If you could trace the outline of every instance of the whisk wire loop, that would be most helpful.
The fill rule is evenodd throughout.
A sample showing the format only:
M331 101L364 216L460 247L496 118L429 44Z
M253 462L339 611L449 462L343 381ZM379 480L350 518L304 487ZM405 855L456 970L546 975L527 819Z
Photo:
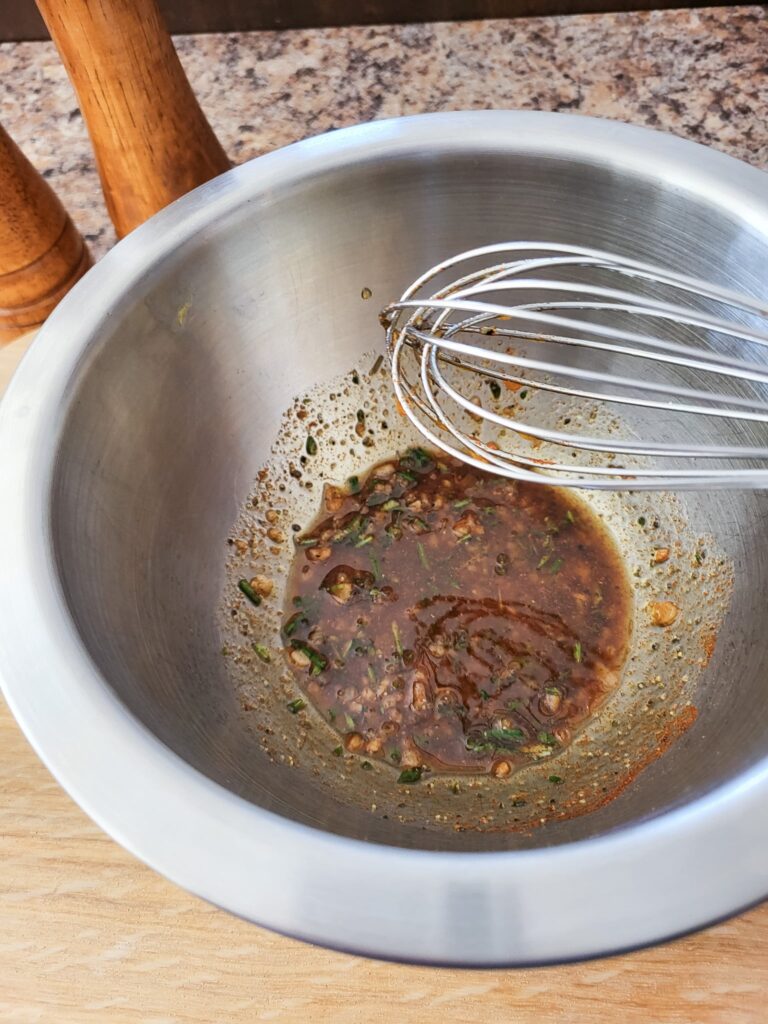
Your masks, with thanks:
M514 242L474 249L444 261L422 275L382 313L395 391L403 411L431 444L466 462L512 478L594 489L768 488L768 411L768 364L759 355L768 344L768 310L763 302L696 278L592 249L538 242ZM625 436L627 431L594 427L613 406L652 411L657 429L673 432L674 438ZM697 417L704 426L716 418L735 425L724 432L727 443L701 444L688 438L711 430L680 425ZM428 284L465 265L490 258L497 261L476 266L428 295ZM574 414L553 422L551 401L573 399ZM618 275L638 291L604 284ZM561 273L589 275L586 280L560 280ZM588 429L564 429L575 419ZM549 446L544 458L536 451L544 442ZM502 387L509 396L502 404Z

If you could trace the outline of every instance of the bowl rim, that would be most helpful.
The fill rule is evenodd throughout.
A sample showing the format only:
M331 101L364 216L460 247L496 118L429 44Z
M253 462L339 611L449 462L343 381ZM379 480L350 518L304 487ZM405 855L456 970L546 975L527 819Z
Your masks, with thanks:
M474 111L420 115L359 125L290 145L235 168L173 203L116 245L65 297L34 340L0 403L0 493L15 496L0 507L0 682L7 702L34 749L65 790L114 839L171 881L221 907L283 934L345 951L399 961L457 966L525 966L559 963L627 951L698 929L754 905L768 896L768 757L714 790L681 807L596 838L536 850L479 852L409 850L327 833L255 806L202 775L170 750L124 708L90 658L71 621L59 582L48 513L50 488L64 415L80 367L123 297L165 255L244 202L356 161L422 153L533 152L595 162L646 174L709 200L768 236L768 178L760 171L712 149L644 128L569 114L505 111Z

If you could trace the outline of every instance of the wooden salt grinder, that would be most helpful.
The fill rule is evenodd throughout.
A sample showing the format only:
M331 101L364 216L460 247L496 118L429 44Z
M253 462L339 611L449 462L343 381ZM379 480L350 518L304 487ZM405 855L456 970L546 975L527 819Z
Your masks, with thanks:
M196 100L154 0L36 0L39 9L76 90L93 145L107 206L118 235L122 236L175 199L227 169L231 165Z
M52 189L26 158L4 129L0 125L0 345L43 323L58 302L90 266L90 257L84 242Z

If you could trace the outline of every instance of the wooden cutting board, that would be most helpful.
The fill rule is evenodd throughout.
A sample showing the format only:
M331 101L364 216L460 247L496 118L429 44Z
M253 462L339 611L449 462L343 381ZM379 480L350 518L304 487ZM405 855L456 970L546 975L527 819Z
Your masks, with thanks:
M759 1024L768 1020L768 904L700 934L664 946L610 959L565 967L510 971L466 971L403 967L330 952L280 937L237 919L180 890L129 855L99 830L57 785L26 742L4 704L0 700L0 1022L19 1024L247 1024L264 1020L284 1024L470 1024ZM32 337L27 336L0 350L0 393Z

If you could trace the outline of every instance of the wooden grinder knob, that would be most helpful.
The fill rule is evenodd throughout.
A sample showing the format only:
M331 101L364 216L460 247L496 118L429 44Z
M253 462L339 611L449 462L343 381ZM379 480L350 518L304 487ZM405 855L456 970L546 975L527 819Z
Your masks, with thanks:
M0 125L0 345L42 323L64 295L90 266L90 258L84 242L55 193L29 162Z
M107 206L118 235L122 236L178 197L229 168L230 164L196 100L154 0L36 0L40 10L74 86L92 141Z

